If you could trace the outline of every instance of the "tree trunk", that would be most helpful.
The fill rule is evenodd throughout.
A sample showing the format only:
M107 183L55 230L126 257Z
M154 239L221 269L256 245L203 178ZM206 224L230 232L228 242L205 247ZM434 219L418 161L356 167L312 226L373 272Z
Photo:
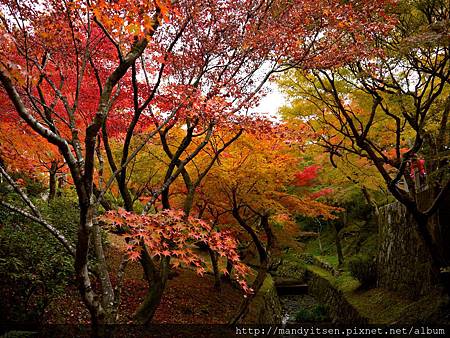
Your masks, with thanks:
M192 186L187 186L188 191L186 195L183 208L185 216L189 216L193 206L194 197L195 193L195 188L191 185Z
M331 221L334 229L335 231L335 243L338 260L338 267L342 267L342 266L344 262L344 257L342 249L340 234L341 230L346 226L347 222L347 214L348 213L344 212L340 215L342 215L342 221L340 220Z
M275 236L270 226L269 221L269 217L268 215L265 215L261 216L261 225L264 230L265 233L267 238L267 245L266 252L267 256L271 256L270 255L269 249L270 250L274 247L275 243Z
M226 268L227 274L224 274L222 277L223 280L229 282L231 282L231 272L232 274L233 265L229 259L227 257Z
M168 279L170 258L168 257L161 258L159 270L157 268L145 248L142 253L141 263L144 269L144 273L149 284L149 288L143 301L134 314L134 319L137 324L149 325L161 301L165 288Z
M237 313L234 318L230 322L230 324L234 325L238 323L248 312L249 306L251 302L254 298L262 286L267 275L268 260L264 261L266 262L261 262L260 268L257 269L257 276L255 280L252 285L253 293L245 298L241 304Z
M51 167L49 171L49 193L48 200L49 202L53 200L56 196L57 180L56 176L57 172L57 164L56 162L52 162Z
M161 200L163 209L170 209L170 204L169 197L170 191L169 193L169 188L168 188L163 191L162 190L161 196Z
M93 224L93 229L92 233L94 250L97 260L97 270L100 280L101 289L102 293L102 298L101 302L105 313L105 322L108 324L114 324L114 318L112 318L114 301L114 293L109 274L108 267L104 253L103 246L99 224L95 221Z
M257 275L255 280L252 285L253 293L245 298L241 304L237 313L234 317L230 322L230 324L234 325L240 321L248 312L249 305L256 295L261 287L267 275L269 259L267 253L271 251L269 245L266 250L262 244L254 230L252 229L240 215L238 210L234 209L232 213L235 218L242 227L248 232L254 243L257 249L259 257L260 265L257 271ZM264 229L266 232L267 239L272 238L265 228L270 229L268 224L262 224ZM266 221L262 219L262 223Z
M363 186L362 189L363 194L365 197L368 204L368 205L372 207L376 216L380 215L379 214L379 209L377 203L375 202L365 186Z
M214 283L214 287L216 290L220 290L221 288L220 276L220 272L218 266L218 257L217 253L212 250L208 247L208 251L210 256L213 270L215 282Z
M437 245L434 244L432 237L428 228L428 222L431 218L424 216L420 217L417 215L415 215L415 219L417 224L417 230L423 243L429 254L431 258L431 264L432 272L435 276L439 276L441 264L441 256Z
M94 292L91 282L88 269L88 257L90 238L90 232L92 228L93 220L93 213L89 201L83 200L80 203L80 223L78 231L77 242L74 267L77 280L77 285L83 301L88 309L91 317L92 335L97 338L98 334L98 330L104 319L104 314L103 309Z
M342 266L344 262L344 258L343 254L342 249L340 238L340 231L335 226L335 242L337 254L338 260L338 267L340 267Z
M135 321L140 324L148 325L151 321L160 303L165 287L166 282L162 279L155 279L149 287L149 289L143 301L139 306L134 315Z
M60 197L62 194L62 189L64 188L65 182L65 173L61 173L58 178L57 196Z

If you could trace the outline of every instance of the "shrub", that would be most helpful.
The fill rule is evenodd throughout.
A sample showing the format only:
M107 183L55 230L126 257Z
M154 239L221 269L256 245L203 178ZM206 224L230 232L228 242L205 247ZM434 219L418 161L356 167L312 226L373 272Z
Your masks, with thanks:
M47 234L33 224L25 224L20 228L15 228L11 225L4 225L0 232L0 296L4 302L0 315L1 319L8 322L14 321L23 322L40 322L45 309L55 295L60 294L64 289L72 270L72 258Z
M23 217L0 208L0 298L3 304L0 310L0 322L41 322L46 308L54 297L64 292L73 272L73 260L57 240L41 226ZM48 205L42 201L42 212L46 219L50 220L66 237L70 242L74 243L78 220L77 209L71 200L65 199L57 199ZM37 205L41 202L37 200Z
M295 321L298 322L322 322L330 320L328 307L325 305L321 304L317 304L311 309L303 308L298 311L295 315Z
M313 308L311 312L316 321L324 321L329 320L328 306L327 306L323 304L318 304Z
M298 322L308 322L312 321L312 314L310 310L306 309L302 308L304 309L300 309L295 315L295 321Z
M376 265L373 257L365 255L361 254L354 256L349 260L348 265L349 271L352 276L360 281L362 287L368 287L372 285L376 282Z
M318 219L313 217L309 217L298 214L294 217L298 225L299 224L302 231L308 231L321 232L325 230L327 225L327 223L322 221L323 222L318 222Z

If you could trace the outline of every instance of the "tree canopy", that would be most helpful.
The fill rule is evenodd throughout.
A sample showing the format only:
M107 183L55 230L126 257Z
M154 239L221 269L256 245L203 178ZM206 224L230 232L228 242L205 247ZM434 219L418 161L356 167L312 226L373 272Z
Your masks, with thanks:
M22 1L0 0L0 170L8 187L0 192L0 207L42 226L63 245L72 262L77 286L96 333L103 324L116 324L128 262L139 262L148 287L133 315L135 323L150 324L160 303L171 272L183 265L204 274L209 263L191 247L200 243L207 247L216 280L220 284L219 257L226 259L225 272L237 280L246 295L233 322L241 320L270 269L279 239L290 242L300 231L298 216L325 221L337 220L344 204L355 198L352 192L361 190L368 203L378 209L375 195L381 193L404 204L416 219L419 232L437 268L444 266L426 222L434 215L448 194L448 114L450 110L449 81L449 7L444 1L234 0L215 1L121 0ZM40 210L63 194L70 195L77 207L76 235L68 238ZM275 118L267 116L260 103L270 81L276 81L289 102ZM116 270L109 267L105 236L120 233L125 251ZM254 281L239 249L248 242L255 246L259 261ZM433 192L433 202L424 210L416 196L426 186ZM48 194L33 194L32 183L48 186Z

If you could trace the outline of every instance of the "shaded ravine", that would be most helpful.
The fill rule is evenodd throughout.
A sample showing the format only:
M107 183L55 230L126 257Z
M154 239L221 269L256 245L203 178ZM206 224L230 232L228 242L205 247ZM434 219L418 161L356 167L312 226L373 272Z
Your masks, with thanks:
M277 286L277 291L282 310L282 325L291 324L297 324L301 322L305 322L305 319L309 322L314 322L315 320L305 318L305 314L308 313L313 313L315 308L324 305L314 297L308 293L308 284L282 284ZM319 321L322 323L332 322L330 321Z
M297 324L296 317L300 310L304 309L307 310L312 310L316 306L320 304L313 296L306 294L292 294L290 295L283 295L279 296L282 309L282 324Z

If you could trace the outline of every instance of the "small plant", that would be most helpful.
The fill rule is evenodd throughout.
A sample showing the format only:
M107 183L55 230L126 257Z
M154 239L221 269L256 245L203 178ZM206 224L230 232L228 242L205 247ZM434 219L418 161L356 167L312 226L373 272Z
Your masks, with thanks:
M312 321L312 314L310 310L308 309L303 309L305 308L301 309L295 314L295 321L298 322L308 322Z
M298 311L295 315L295 321L298 322L322 322L327 321L330 319L327 306L322 304L317 304L311 309L303 308Z
M376 282L376 265L373 258L366 255L356 255L349 260L348 265L349 271L352 276L360 281L362 287L366 288L372 285Z
M323 304L318 304L313 308L311 312L315 321L319 321L320 322L325 321L329 319L329 315L328 310L329 312L328 306L327 306Z

